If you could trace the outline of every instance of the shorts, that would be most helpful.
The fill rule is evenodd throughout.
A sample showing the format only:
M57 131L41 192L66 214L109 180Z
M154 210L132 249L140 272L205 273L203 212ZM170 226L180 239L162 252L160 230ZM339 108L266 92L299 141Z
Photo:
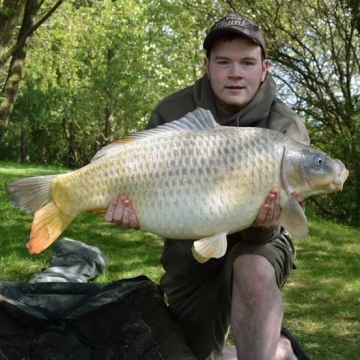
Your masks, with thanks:
M239 237L240 233L229 235L228 240L229 248L226 255L219 259L212 259L203 264L198 263L192 256L191 248L193 241L181 240L166 240L161 261L166 272L161 280L160 285L168 300L170 313L182 329L186 343L198 359L205 359L212 353L216 352L221 353L230 325L231 293L231 285L232 265L236 258L244 254L255 254L263 256L272 264L275 270L277 283L280 288L284 285L291 272L295 267L295 250L290 235L285 231L275 239L268 243L248 242Z

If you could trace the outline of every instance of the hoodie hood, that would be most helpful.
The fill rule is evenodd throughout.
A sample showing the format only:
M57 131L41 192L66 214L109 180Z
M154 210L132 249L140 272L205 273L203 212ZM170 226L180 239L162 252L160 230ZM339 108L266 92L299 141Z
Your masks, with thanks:
M276 103L276 85L272 76L268 73L264 81L253 99L245 107L225 121L221 121L221 125L230 126L234 126L234 125L243 127L247 126L251 126L263 119L268 117L274 103ZM216 119L219 120L218 111L216 107L216 102L214 98L209 80L206 74L197 81L193 89L194 93L193 94L196 106L210 110L213 114L217 114Z

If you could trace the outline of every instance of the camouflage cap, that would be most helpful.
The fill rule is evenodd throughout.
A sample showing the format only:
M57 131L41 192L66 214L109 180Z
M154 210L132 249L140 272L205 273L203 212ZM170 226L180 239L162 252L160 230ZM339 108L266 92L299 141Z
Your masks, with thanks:
M230 13L225 17L221 19L217 22L211 27L210 31L206 37L203 44L203 48L208 51L216 40L220 39L224 34L229 33L237 33L246 37L250 39L261 47L265 58L266 52L265 40L261 31L260 26L253 21L246 17L237 13Z

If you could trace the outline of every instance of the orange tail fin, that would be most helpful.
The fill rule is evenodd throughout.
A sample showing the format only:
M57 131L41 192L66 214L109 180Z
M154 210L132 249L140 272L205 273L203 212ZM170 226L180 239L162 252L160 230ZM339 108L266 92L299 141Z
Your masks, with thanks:
M60 210L52 200L49 203L37 211L35 212L31 230L30 239L27 245L28 249L31 254L37 254L41 252L51 245L68 226L74 218L75 216L68 215Z

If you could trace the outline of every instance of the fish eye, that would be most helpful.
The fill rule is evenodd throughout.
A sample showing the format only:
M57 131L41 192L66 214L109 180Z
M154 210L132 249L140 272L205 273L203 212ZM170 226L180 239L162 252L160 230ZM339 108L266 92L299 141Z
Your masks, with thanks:
M315 158L314 159L315 165L320 166L323 164L324 160L323 156L319 155L315 155Z

